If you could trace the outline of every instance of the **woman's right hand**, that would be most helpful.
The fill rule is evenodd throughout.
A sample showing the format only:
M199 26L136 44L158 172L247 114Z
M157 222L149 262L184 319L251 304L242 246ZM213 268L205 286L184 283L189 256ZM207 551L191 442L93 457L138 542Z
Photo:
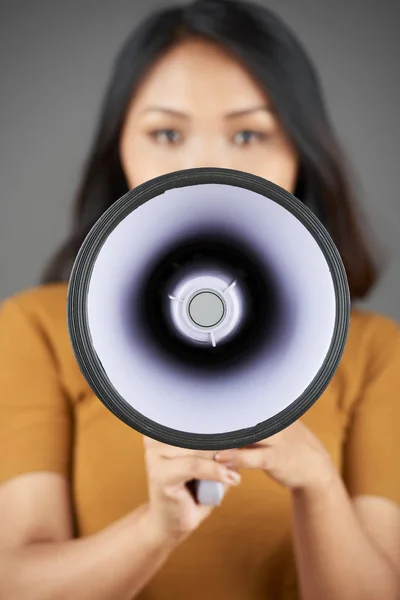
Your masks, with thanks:
M148 480L149 498L148 506L150 523L157 535L164 540L181 541L197 528L200 524L213 510L213 506L198 505L186 484L193 479L202 480L213 480L224 484L224 489L232 485L237 485L240 481L240 475L213 460L214 451L204 451L184 449L162 443L143 435Z

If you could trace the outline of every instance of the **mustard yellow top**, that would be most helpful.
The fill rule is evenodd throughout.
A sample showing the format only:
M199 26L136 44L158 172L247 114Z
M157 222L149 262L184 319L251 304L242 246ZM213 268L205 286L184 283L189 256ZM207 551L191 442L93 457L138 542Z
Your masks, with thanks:
M74 356L68 335L66 317L66 282L29 288L4 300L0 306L0 483L21 473L42 470L56 471L70 477L78 536L86 536L101 529L147 501L147 483L141 434L128 427L109 412L91 390L80 371ZM200 527L176 549L138 597L142 600L202 600L206 599L249 600L298 599L291 535L290 508L290 492L261 471L242 470L242 484L228 491L222 503ZM400 325L386 316L353 308L347 344L339 367L324 394L301 419L323 442L343 476L351 495L372 494L386 497L400 503Z

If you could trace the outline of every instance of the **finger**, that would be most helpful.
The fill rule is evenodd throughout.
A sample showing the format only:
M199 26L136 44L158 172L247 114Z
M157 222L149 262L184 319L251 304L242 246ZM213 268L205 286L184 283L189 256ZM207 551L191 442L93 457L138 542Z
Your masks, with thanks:
M162 443L154 439L145 435L142 435L142 439L144 448L147 450L147 449L151 449L157 447L159 446L157 445Z
M143 435L143 442L145 447L148 448L152 448L152 449L156 448L159 450L170 447L169 445L150 437Z
M247 449L253 449L273 447L275 445L282 442L282 432L277 432L279 433L273 435L258 442L251 444L245 445L241 447L237 448L233 448L214 452L214 459L218 461L219 460L226 461L230 459L230 457L235 456L237 452L241 452Z
M226 454L218 453L218 457L215 458L215 461L221 464L224 464L234 469L242 468L259 469L257 468L266 469L269 462L269 458L270 452L268 452L269 449L265 446L256 446L258 447L236 449L228 452Z
M177 446L169 445L147 437L143 436L144 440L144 444L146 449L155 451L160 458L168 458L166 459L174 458L180 456L190 456L190 455L203 457L208 458L213 458L216 451L206 451L191 449L184 448Z
M240 482L240 475L231 473L233 472L225 466L209 459L195 456L185 456L181 457L177 457L172 461L163 461L163 469L158 471L157 475L161 485L166 486L185 484L193 479L204 480L211 480L231 485L236 483L236 481Z
M215 452L213 451L206 451L173 447L169 447L162 451L160 457L167 459L173 459L177 457L192 456L198 456L199 458L213 459Z

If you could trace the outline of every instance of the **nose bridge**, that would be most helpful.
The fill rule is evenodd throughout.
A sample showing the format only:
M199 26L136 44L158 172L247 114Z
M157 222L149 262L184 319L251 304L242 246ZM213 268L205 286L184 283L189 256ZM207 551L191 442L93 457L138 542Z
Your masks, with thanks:
M223 138L213 135L205 133L198 139L196 144L192 151L193 152L188 152L188 160L196 167L205 167L209 166L220 167L228 167L230 162L229 153L226 144L223 143Z

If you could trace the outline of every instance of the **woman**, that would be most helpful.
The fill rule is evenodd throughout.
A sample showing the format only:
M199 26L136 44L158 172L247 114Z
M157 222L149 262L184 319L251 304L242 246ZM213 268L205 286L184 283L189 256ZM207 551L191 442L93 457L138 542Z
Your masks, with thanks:
M3 456L0 466L0 597L10 599L128 600L133 598L165 600L226 598L230 600L292 599L393 600L400 598L400 495L399 450L395 428L400 419L400 334L398 324L385 316L352 307L349 338L339 367L323 396L300 420L278 434L251 447L214 454L162 445L133 431L114 417L92 393L76 365L67 333L65 313L67 283L71 265L87 232L109 205L133 187L153 177L179 169L204 166L230 167L260 175L293 193L314 211L331 233L345 263L353 301L365 297L379 276L354 209L343 161L324 106L318 79L307 55L290 30L273 13L251 3L200 0L184 7L175 7L156 12L130 36L117 59L75 206L71 234L50 262L39 285L4 300L0 313L0 445ZM223 481L227 494L218 508L196 505L184 484L193 478Z

